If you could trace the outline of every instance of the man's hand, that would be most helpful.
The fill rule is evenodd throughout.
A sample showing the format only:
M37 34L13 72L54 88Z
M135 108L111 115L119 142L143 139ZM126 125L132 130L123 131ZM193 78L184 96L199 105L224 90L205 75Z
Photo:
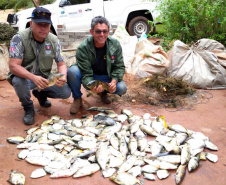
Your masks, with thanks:
M114 93L116 90L116 86L117 82L114 78L111 82L110 84L109 82L109 86L108 90L110 93Z
M48 87L48 85L49 81L46 79L40 76L38 76L34 75L33 80L33 81L39 89L43 89L47 87Z
M96 93L100 93L104 90L103 89L102 85L98 85L98 86L93 88L92 90L91 88L91 91Z
M66 80L63 76L62 78L59 78L56 83L57 86L59 87L63 87L66 82Z

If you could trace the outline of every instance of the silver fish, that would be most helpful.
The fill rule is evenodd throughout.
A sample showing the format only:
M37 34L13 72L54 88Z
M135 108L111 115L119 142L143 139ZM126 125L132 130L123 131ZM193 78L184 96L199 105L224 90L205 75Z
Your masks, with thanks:
M133 116L133 114L130 110L126 109L122 109L121 112L123 114L127 115L129 117Z
M126 116L128 115L122 114L120 115L118 115L116 119L118 121L122 123L126 121L128 117Z
M138 120L136 121L131 124L130 125L130 129L129 127L130 130L131 135L132 134L138 131L140 127L141 124L142 126L143 122L142 120Z
M184 145L181 152L181 164L184 165L188 163L189 162L191 155L190 157L190 152L188 146L186 145Z
M145 147L146 149L148 146L148 142L146 138L144 137L139 137L137 141L137 149L140 151L145 151Z
M108 168L113 168L121 166L124 161L124 158L112 156L109 156L109 161Z
M152 141L152 142L149 141L148 143L150 146L152 152L152 156L156 156L161 153L161 152L163 148L163 146L156 141Z
M21 173L17 173L16 171L12 171L10 174L10 177L8 181L12 184L15 185L24 185L25 183L25 176Z
M191 172L195 170L199 165L200 157L199 155L193 157L189 160L188 165L188 171Z
M179 185L182 181L185 176L186 172L186 166L188 165L180 165L177 170L176 172L175 181L177 185Z
M24 159L28 162L28 163L36 165L45 166L49 164L50 162L50 160L44 157L32 157Z
M156 167L151 165L146 165L142 167L142 172L147 173L155 173L159 168Z
M131 134L128 145L130 154L133 154L137 149L138 143L137 145L137 140L134 138L132 134Z
M118 184L125 185L136 185L137 183L141 185L145 184L144 183L144 182L143 178L142 180L139 180L135 177L128 173L124 172L122 173L118 173L110 177L110 181L111 180Z
M152 180L150 181L155 181L155 176L153 174L147 173L143 173L145 179Z
M116 138L115 134L113 134L110 139L110 142L114 149L115 148L117 150L119 150L119 141L117 137Z
M144 159L145 162L157 168L162 169L177 169L177 165L167 162L163 161L160 161L156 159L153 160L149 159L145 158L147 159Z
M158 136L159 135L153 128L146 125L141 125L140 128L141 130L151 136Z
M178 132L181 133L179 132L187 133L187 129L182 126L178 124L174 124L172 125L168 125L168 127L171 131L172 130L176 132Z
M182 133L177 133L176 136L176 140L178 145L180 145L184 143L188 137L187 133L186 133L180 132Z
M218 156L209 152L207 152L206 157L208 160L214 163L216 163L218 160Z
M218 150L218 147L208 140L203 141L205 142L205 147L211 150L216 151Z
M47 174L45 170L43 168L39 168L35 170L31 173L30 178L39 178L45 176Z
M73 175L73 179L74 178L85 176L92 174L93 174L98 171L100 170L100 166L96 163L92 163L94 164L90 164L82 167L78 169L78 171Z
M69 177L76 173L76 170L77 172L79 168L73 168L71 169L61 169L56 171L50 175L50 178L56 178Z
M103 124L109 126L115 125L116 123L116 121L112 118L111 117L98 115L99 116L94 116L94 119L93 120L98 122L99 124Z
M131 169L135 162L137 158L136 156L132 155L130 156L128 156L127 160L124 162L122 164L119 168L118 171L118 173L124 172L129 170L130 169Z
M140 176L141 176L141 167L139 166L134 166L136 167L132 167L129 171L128 169L128 173L129 173L135 177Z
M169 175L169 174L168 170L158 170L157 172L157 176L160 180L163 179L167 178Z
M120 140L120 151L122 154L124 158L126 155L127 155L128 151L127 143L126 142L124 137L123 136Z
M159 160L169 162L175 164L180 164L181 162L181 156L179 155L165 155L167 156L163 156L156 158Z
M24 138L20 136L13 136L15 137L11 137L7 138L7 142L14 144L18 144L23 142L24 140Z
M23 159L25 159L27 156L29 152L29 150L27 149L23 149L23 151L22 149L18 155L18 158Z
M109 168L105 170L102 170L102 173L103 177L107 178L108 177L112 176L115 172L116 170L116 168Z
M102 147L98 149L96 153L96 157L97 161L103 171L104 169L105 171L107 163L109 159L109 151L107 147Z

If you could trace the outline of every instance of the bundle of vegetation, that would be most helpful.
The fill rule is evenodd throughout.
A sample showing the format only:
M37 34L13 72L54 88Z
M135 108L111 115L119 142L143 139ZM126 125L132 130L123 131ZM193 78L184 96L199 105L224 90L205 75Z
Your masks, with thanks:
M11 38L12 40L13 35L15 35L17 31L14 29L8 24L4 23L0 23L0 44L1 44L5 43L9 48L10 42Z
M197 97L196 90L186 82L181 79L176 79L172 77L168 77L165 75L161 75L155 74L143 79L138 79L134 76L129 74L125 74L124 80L128 87L126 95L121 97L124 103L128 102L132 102L137 105L142 104L146 104L158 106L177 107L186 106L189 104L194 104L197 102L197 98L203 98L201 97ZM195 100L193 96L196 96Z
M220 42L226 46L226 0L195 0L191 1L183 0L159 0L159 4L158 8L161 12L162 21L165 27L164 31L164 35L167 39L172 40L178 39L187 44L189 44L203 38L207 38L216 40Z
M194 94L195 90L185 81L184 81L181 79L176 79L172 77L167 77L163 75L161 75L155 74L150 77L145 79L144 82L145 86L156 90L157 91L159 95L159 99L165 100L174 99L176 96L181 95L190 95Z

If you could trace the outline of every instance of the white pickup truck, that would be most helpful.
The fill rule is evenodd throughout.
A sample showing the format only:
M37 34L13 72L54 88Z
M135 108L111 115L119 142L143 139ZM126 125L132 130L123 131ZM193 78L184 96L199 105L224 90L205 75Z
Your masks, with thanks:
M53 23L51 27L52 32L57 35L57 25L63 25L64 31L89 31L91 23L91 19L96 16L101 15L108 19L112 27L115 27L120 24L124 25L130 35L135 35L140 36L144 31L146 34L150 31L151 27L147 20L154 21L158 15L157 11L154 11L157 3L150 0L56 0L54 3L42 6L48 9L52 12L51 18ZM15 14L9 14L7 20L13 27L19 31L26 28L30 26L29 21L30 21L27 17L31 16L32 12L34 8L24 10L20 11Z

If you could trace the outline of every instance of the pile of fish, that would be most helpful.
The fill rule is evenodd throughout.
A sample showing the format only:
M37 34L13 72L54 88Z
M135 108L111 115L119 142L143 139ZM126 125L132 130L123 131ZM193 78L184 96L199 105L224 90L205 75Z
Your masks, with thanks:
M31 164L42 166L31 173L31 178L38 178L50 173L50 178L59 178L72 176L76 178L92 174L100 170L105 178L109 177L113 181L118 184L132 185L139 184L144 184L144 179L155 180L155 173L159 179L164 179L168 177L170 169L176 171L175 180L176 184L180 184L185 175L186 167L190 173L199 166L199 161L208 159L212 162L217 162L218 156L205 150L205 148L215 151L219 150L204 134L187 129L180 125L166 123L164 116L153 117L148 113L143 114L143 116L134 115L130 110L122 109L121 114L117 114L111 109L104 107L90 107L87 111L99 111L98 115L89 114L80 119L63 120L58 116L52 116L50 119L43 122L40 127L29 128L26 138L18 136L8 138L7 141L11 143L16 143L18 149L22 149L17 156L21 159L24 159ZM137 178L142 175L145 178Z

